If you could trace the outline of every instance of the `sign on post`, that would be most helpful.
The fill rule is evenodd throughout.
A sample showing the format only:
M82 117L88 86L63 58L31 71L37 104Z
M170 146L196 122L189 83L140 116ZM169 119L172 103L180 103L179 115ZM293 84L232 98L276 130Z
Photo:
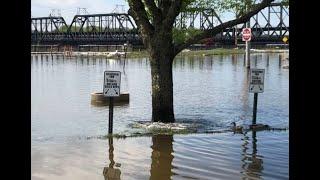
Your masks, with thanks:
M250 79L249 92L252 93L263 93L264 91L264 78L265 70L263 69L251 69L250 74Z
M104 74L104 85L103 92L104 96L109 97L115 97L120 96L120 90L121 72L119 71L105 71Z
M113 97L117 97L120 96L120 90L121 72L119 71L105 71L104 74L104 79L103 94L105 97L109 97L109 124L108 133L111 134L112 134L113 130Z
M251 28L243 28L242 31L242 41L251 41Z
M288 39L286 36L284 37L283 37L282 41L285 43L287 43Z

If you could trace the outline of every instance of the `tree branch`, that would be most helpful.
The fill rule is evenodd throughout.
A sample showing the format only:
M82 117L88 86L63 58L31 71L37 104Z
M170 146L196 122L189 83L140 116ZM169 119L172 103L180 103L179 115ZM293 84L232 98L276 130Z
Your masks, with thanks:
M168 10L166 17L164 21L165 26L170 27L172 26L176 18L179 14L181 9L182 4L182 0L173 0Z
M159 8L162 12L162 14L167 15L169 9L172 3L172 1L170 0L158 0L158 6Z
M157 7L154 0L144 0L146 7L150 10L153 20L155 24L160 24L162 20L162 14L161 10Z
M142 31L142 34L146 35L150 38L151 38L154 32L154 28L149 21L145 8L145 7L141 0L128 0L128 2L130 9L128 10L128 14L132 16L137 24L139 29Z
M250 11L243 15L239 18L223 23L211 29L206 30L199 34L195 35L195 36L188 39L185 42L178 44L175 45L175 54L177 54L183 50L185 48L201 40L206 38L211 37L219 33L225 29L229 27L235 26L235 25L247 22L250 18L266 7L269 6L272 1L275 1L273 0L262 0L264 1L259 4L258 4Z

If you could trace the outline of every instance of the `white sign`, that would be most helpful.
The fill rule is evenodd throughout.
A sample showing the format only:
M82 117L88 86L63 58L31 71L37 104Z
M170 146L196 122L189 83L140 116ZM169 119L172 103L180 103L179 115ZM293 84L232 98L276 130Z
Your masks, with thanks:
M249 92L252 93L260 93L264 92L264 78L265 70L263 69L251 69L250 74L250 79Z
M119 71L105 71L104 74L104 81L103 92L104 96L109 97L115 97L120 96L120 90L121 72Z
M242 31L242 41L251 41L251 28L243 28Z

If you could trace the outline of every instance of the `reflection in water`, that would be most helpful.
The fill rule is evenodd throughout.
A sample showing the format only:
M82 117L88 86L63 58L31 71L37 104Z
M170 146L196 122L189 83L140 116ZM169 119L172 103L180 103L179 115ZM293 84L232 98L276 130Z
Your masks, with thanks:
M252 152L251 154L246 151L250 148L247 147L249 143L248 144L248 140L249 138L245 132L244 137L244 144L242 145L243 149L243 158L242 160L243 164L242 166L243 172L240 172L243 174L243 178L241 179L254 178L260 179L263 168L263 162L262 158L264 158L260 155L257 155L257 146L256 131L252 131Z
M108 137L109 147L109 160L110 162L109 167L104 167L103 172L103 173L105 180L120 180L120 177L121 173L120 169L114 167L115 164L113 151L114 151L113 141L113 137L111 136Z
M150 172L151 172L150 180L166 180L170 179L173 174L172 169L173 168L172 164L173 158L174 158L172 154L173 152L173 143L172 145L173 140L173 136L171 135L154 135L152 138L152 143L153 143L151 147L152 149L152 153L151 157L152 161L151 168Z
M279 66L281 69L281 61L282 57L280 53L279 55Z
M180 60L180 64L183 69L185 66L185 61L181 59Z
M202 70L203 70L204 64L204 59L202 58L200 58L198 59L199 63L199 69Z
M234 54L233 53L231 57L232 61L232 65L236 65L237 61L237 56Z
M245 66L245 53L243 56L243 66Z
M41 67L43 67L43 58L41 54L40 59L41 63Z
M190 69L194 69L194 57L192 56L188 56L190 57L186 57L188 65L189 65Z
M257 67L257 63L258 55L256 55L255 58L255 67Z
M223 55L219 55L219 65L222 66L223 64Z
M246 114L248 113L248 109L250 108L249 105L249 92L248 94L249 79L250 71L247 69L245 69L246 72L245 73L242 85L241 91L241 95L240 99L242 103L242 112L244 113L241 118L242 120L245 119Z
M130 92L130 106L117 106L117 119L114 126L119 134L126 133L130 134L135 131L127 125L133 121L150 118L150 105L151 99L150 90L150 67L146 59L120 61L103 58L96 58L97 62L90 60L90 66L86 65L87 57L69 59L61 55L59 60L55 59L53 67L45 65L42 67L40 63L46 63L45 58L39 54L34 57L32 67L32 174L34 178L49 177L43 179L113 179L178 179L239 179L246 178L255 179L254 176L260 176L264 179L288 179L288 133L266 132L259 132L259 144L251 140L250 131L246 140L239 140L242 135L229 136L232 133L214 134L197 134L170 136L163 136L128 138L124 140L115 140L109 139L109 146L106 146L108 139L104 141L98 138L105 134L105 116L108 111L106 108L90 106L90 93L94 90L101 88L101 78L105 69L120 70L124 69L122 83L124 89ZM218 56L194 57L185 57L175 60L177 67L173 69L176 82L175 91L177 114L181 119L192 120L199 117L199 123L218 129L228 126L233 118L241 117L240 125L251 119L252 111L248 89L249 70L241 65L242 55L234 56L231 61L231 56L226 56L220 68ZM288 125L288 72L278 68L278 56L271 53L268 77L266 75L266 83L269 84L264 96L260 98L264 111L264 116L260 122L277 127L282 127ZM204 58L203 65L204 70L200 70L198 58ZM202 80L203 86L199 86L198 81L194 81L195 76ZM257 66L264 68L266 63L259 60ZM194 91L185 90L185 87L195 87ZM195 91L200 92L206 96L199 94L193 97ZM73 94L67 98L60 94ZM258 155L263 155L263 164L261 159ZM276 86L278 91L272 91ZM81 137L95 137L87 139ZM122 162L120 168L118 162ZM94 69L92 64L96 64Z

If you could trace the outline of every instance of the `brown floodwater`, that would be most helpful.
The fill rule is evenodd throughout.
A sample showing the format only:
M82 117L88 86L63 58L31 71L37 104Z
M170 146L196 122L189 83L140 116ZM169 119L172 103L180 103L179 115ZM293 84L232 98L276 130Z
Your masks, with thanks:
M248 92L248 72L244 65L243 55L212 56L200 57L176 57L173 66L174 96L175 117L178 124L186 124L197 125L195 133L168 135L148 135L144 129L133 128L131 123L151 120L151 89L150 64L146 58L120 60L100 58L65 58L61 56L33 55L31 59L31 87L32 93L31 103L32 107L31 116L31 144L31 172L33 180L48 179L97 179L101 180L106 179L211 179L289 179L289 167L288 142L289 131L269 131L247 132L243 134L235 134L231 132L221 133L205 133L228 129L232 121L245 126L251 123L252 113L253 95ZM288 69L283 69L279 63L279 54L252 54L252 67L265 68L265 91L258 96L257 123L264 123L276 128L289 128L289 93L288 88L289 73ZM114 107L114 133L118 134L131 135L139 132L142 137L112 138L106 138L108 123L108 107L91 105L90 93L94 91L102 91L103 75L104 70L121 70L121 92L128 91L130 95L130 104Z
M104 139L78 140L71 141L64 144L55 144L37 145L33 146L32 157L32 179L36 180L41 179L46 179L50 180L59 179L75 179L79 180L92 179L113 179L160 179L242 179L288 179L288 133L284 132L249 132L246 134L235 134L231 133L211 134L169 135L155 135L151 137L140 137L121 139L110 138Z

